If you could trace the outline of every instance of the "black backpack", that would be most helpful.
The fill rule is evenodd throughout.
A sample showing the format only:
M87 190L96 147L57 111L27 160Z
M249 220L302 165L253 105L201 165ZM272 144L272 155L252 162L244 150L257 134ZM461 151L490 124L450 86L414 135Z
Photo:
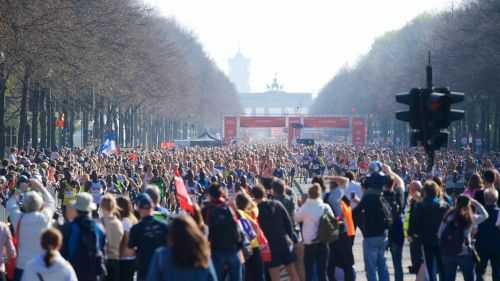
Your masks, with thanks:
M442 256L456 256L462 252L465 241L465 237L464 228L459 226L453 220L447 222L441 235L440 240L440 248Z
M219 250L232 250L241 248L243 240L243 234L237 222L236 222L232 212L228 206L224 204L224 205L210 207L207 211L209 234L209 239L212 249Z
M383 213L384 213L384 221L386 228L390 228L393 224L394 223L393 214L393 210L391 205L387 200L387 199L382 196L380 197L380 201Z

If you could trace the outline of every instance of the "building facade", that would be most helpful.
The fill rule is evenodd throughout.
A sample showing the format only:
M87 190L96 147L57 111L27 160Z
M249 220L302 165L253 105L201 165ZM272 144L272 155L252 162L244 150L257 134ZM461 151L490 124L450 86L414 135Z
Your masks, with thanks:
M313 100L312 93L307 93L287 92L283 91L283 86L279 84L276 77L273 80L272 84L268 85L267 91L263 92L249 93L240 93L240 102L244 111L245 115L288 115L307 114Z

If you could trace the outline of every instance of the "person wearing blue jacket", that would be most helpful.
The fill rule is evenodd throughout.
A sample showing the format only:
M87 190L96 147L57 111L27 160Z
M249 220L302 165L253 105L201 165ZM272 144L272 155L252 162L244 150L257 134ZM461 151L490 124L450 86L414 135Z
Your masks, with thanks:
M170 225L168 236L169 246L157 249L151 261L146 281L189 281L193 280L206 281L217 281L217 277L210 257L210 247L207 239L191 217L184 215L173 219Z

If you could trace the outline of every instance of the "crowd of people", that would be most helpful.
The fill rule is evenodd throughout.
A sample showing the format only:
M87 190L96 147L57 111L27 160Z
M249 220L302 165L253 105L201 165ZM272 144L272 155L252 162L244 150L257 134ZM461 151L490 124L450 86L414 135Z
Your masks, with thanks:
M457 272L461 272L465 280L484 280L489 261L493 280L500 280L500 218L499 213L500 153L489 153L478 155L466 150L437 152L433 169L426 169L426 154L416 149L398 150L387 147L359 147L332 144L311 146L255 145L159 150L124 150L119 154L107 155L81 149L64 149L50 152L37 150L21 151L12 148L0 168L0 196L7 213L7 220L0 223L0 280L79 280L83 281L106 280L218 280L279 281L285 272L289 280L356 280L356 264L353 249L355 239L362 239L364 269L367 280L389 281L386 251L390 252L395 281L404 281L403 252L407 242L412 264L407 270L418 280L455 280ZM189 197L186 204L181 203L179 180ZM299 183L305 183L306 188L302 194Z

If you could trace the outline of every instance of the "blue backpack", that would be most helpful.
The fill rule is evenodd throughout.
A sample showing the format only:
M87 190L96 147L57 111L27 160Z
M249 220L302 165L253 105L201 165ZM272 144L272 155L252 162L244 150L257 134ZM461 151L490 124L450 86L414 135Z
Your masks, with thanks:
M75 269L79 280L94 280L98 277L106 276L107 274L104 255L102 249L103 249L104 241L103 235L95 221L90 221L89 225L80 226L76 221L71 224L71 234L69 242L69 255L68 259Z

